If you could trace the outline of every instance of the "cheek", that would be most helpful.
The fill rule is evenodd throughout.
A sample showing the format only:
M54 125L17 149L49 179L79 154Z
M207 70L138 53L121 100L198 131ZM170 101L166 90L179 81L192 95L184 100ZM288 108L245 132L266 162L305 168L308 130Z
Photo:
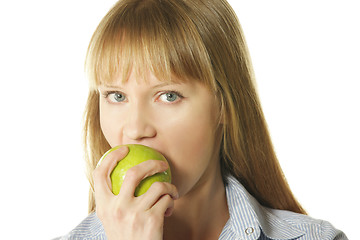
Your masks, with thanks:
M207 147L210 147L213 137L213 130L208 123L200 121L194 121L191 123L182 122L182 124L179 124L177 128L174 128L175 134L174 132L176 144L187 150L184 154L195 155L193 156L200 155L205 151Z
M209 113L205 114L193 114L187 118L182 119L176 123L169 124L168 130L163 133L167 140L168 138L167 145L171 167L172 167L174 184L178 187L180 192L187 192L199 179L213 162L214 156L213 156L216 143L215 134L215 126L214 121L211 120L213 116Z
M119 145L119 140L120 126L121 128L119 117L115 114L114 114L105 106L101 104L100 105L100 126L104 136L111 147L115 147L115 146Z

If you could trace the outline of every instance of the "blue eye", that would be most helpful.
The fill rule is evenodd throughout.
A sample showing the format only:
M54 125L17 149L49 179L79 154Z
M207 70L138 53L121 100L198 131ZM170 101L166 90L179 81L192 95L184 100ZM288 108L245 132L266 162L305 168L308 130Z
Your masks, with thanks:
M160 95L160 100L166 102L174 102L178 100L179 98L183 98L182 97L179 93L171 91L172 92L166 92Z
M126 99L125 95L119 92L110 92L106 94L106 99L107 97L109 101L115 103L122 102L126 100Z
M167 101L171 102L175 101L178 97L176 94L171 92L172 93L167 93L165 94L166 98Z

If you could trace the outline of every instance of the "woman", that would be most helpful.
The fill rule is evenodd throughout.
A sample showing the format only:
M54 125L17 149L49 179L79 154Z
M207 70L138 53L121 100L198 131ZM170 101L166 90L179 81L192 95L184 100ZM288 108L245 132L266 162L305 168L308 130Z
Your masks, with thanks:
M64 238L71 239L346 239L345 235L326 222L310 218L292 194L276 158L257 94L249 55L242 31L234 12L225 0L124 0L118 2L101 21L90 42L86 64L90 81L90 91L86 110L85 133L85 143L87 154L88 177L91 185L89 204L89 216ZM109 176L116 163L126 156L128 149L124 147L112 152L98 165L99 158L111 147L133 143L147 145L159 151L168 159L173 177L172 183L156 183L143 195L134 198L135 187L145 177L169 168L160 161L150 160L138 165L127 172L119 195L112 194Z

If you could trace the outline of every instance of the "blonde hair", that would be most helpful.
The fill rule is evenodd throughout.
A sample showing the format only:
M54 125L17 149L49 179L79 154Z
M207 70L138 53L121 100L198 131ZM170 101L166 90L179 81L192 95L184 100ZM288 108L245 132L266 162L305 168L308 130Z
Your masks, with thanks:
M172 80L174 76L179 79L203 82L215 92L221 104L223 121L223 131L220 160L224 182L227 175L234 175L262 205L272 208L288 210L300 213L306 213L294 197L289 187L276 157L256 90L250 57L241 27L231 6L224 0L123 0L116 3L99 24L90 42L86 62L86 67L90 83L90 90L85 115L84 137L88 177L91 185L93 185L92 173L99 159L110 147L101 131L99 116L99 98L97 87L101 82L110 82L119 74L126 80L131 70L141 74L148 69L159 79ZM89 204L89 212L95 210L94 192L90 191Z

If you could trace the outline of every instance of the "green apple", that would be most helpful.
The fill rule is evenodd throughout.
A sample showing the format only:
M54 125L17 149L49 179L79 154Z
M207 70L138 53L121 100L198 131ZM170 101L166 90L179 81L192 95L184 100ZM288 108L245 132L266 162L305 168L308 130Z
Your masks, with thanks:
M116 196L119 192L122 184L126 173L130 168L142 162L149 160L159 160L167 162L165 158L162 154L151 148L143 145L135 144L124 145L129 148L128 154L121 160L118 163L110 175L112 187L112 191ZM139 196L145 193L150 187L154 182L171 182L171 172L169 167L166 171L147 177L140 182L135 191L134 195ZM101 159L105 158L107 154L115 150L120 148L122 146L118 146L111 149L105 153Z

